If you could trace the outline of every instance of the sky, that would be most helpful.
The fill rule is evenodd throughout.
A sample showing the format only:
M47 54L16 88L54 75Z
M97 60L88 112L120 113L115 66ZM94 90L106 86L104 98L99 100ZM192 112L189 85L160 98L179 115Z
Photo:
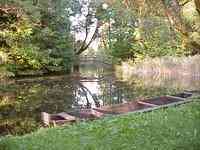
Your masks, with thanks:
M81 14L76 14L75 16L71 16L70 19L70 20L72 23L72 28L77 25L81 22L85 22L86 21L86 17L88 13L89 2L86 0L81 0L82 5ZM88 43L92 37L95 31L97 24L98 20L95 18L94 17L94 22L91 26L89 33L89 35L86 41ZM85 35L86 35L85 31L81 31L83 32L76 32L71 34L74 34L76 41L80 41L79 40L83 41L85 39ZM91 43L90 48L95 49L93 50L97 51L99 47L100 40L101 39L97 38ZM108 7L108 5L106 4L104 4L102 5L103 9L107 9Z

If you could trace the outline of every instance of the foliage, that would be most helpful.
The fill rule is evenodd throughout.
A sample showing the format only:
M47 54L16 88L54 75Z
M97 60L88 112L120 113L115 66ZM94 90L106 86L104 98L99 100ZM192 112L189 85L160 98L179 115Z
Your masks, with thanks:
M199 14L198 10L199 2L190 0L138 0L134 1L126 0L97 0L93 1L85 0L60 0L56 1L46 0L40 1L36 0L32 1L26 0L10 0L6 1L1 1L0 14L0 29L0 55L6 55L7 59L2 70L18 76L22 70L26 72L31 70L40 71L44 73L60 71L69 71L72 64L76 59L75 55L79 55L86 50L89 49L91 44L95 39L100 38L102 42L101 48L107 50L106 55L110 55L113 59L119 62L129 59L135 62L137 62L147 57L178 56L187 55L193 55L198 53L199 49ZM182 27L180 32L178 27ZM176 11L173 7L177 7ZM172 1L175 4L172 6Z
M154 1L114 1L110 2L106 1L108 5L106 9L100 9L98 14L102 17L103 23L104 25L109 24L103 27L103 30L101 34L103 38L103 46L109 51L111 56L115 59L122 60L132 59L132 61L137 62L147 57L177 56L190 55L197 53L197 49L194 51L195 44L191 44L194 46L189 46L190 44L185 42L185 37L174 29L175 28L166 17L167 11L163 5L162 1L152 0ZM185 14L183 14L189 24L193 24L192 28L196 30L189 35L190 42L195 41L196 44L199 39L198 30L198 22L199 18L194 5L195 4L191 1L186 2L181 0L180 5L182 4L184 6L180 10ZM166 5L172 1L164 1ZM173 13L172 11L167 13Z
M23 136L24 137L5 137L0 140L0 146L5 150L9 150L16 149L14 150L27 149L36 150L43 149L41 150L53 149L51 150L58 149L60 150L65 149L111 149L149 149L169 150L174 149L198 149L200 144L199 142L200 134L200 129L199 125L200 121L199 102L193 102L193 103L180 106L176 108L171 108L159 110L153 112L142 114L131 114L113 118L107 118L89 123L85 122L80 123L73 126L68 126L56 128L46 129L42 129L38 132Z
M35 6L29 1L23 1L19 0L21 1L8 2L7 1L8 5L2 5L1 10L2 17L1 18L1 30L0 34L1 48L1 53L5 54L8 58L7 62L4 62L4 68L6 67L8 71L12 72L18 75L21 71L40 70L45 73L45 72L64 71L70 71L71 63L73 59L72 41L70 39L70 24L68 12L64 9L67 7L68 2L64 0L60 0L53 8L53 4L49 7L49 1L44 1ZM60 3L62 7L58 8L54 7ZM54 11L49 11L50 8L54 9ZM28 9L30 5L31 9ZM15 4L15 6L12 5Z

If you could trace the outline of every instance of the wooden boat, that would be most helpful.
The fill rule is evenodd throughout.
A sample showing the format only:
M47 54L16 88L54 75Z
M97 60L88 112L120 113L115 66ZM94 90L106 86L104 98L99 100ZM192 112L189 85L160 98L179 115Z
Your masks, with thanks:
M82 109L71 112L69 112L69 114L75 116L81 120L83 119L86 120L91 120L100 118L104 116L104 113L102 113L98 111L94 110L96 109L90 108L92 109Z
M193 94L190 92L181 92L183 93L179 93L174 95L172 95L176 97L187 98L191 97Z
M76 117L70 115L64 112L63 112L56 114L51 114L44 112L42 112L41 115L42 120L44 124L44 125L48 126L51 125L55 126L56 125L61 125L65 123L69 123L74 122L76 121Z
M71 123L75 122L79 120L91 120L96 119L102 117L103 117L104 114L93 109L82 109L80 110L67 113L65 112L55 114L51 114L44 112L41 113L42 122L47 126L51 125L55 126L56 125L61 125L67 123Z
M182 104L191 101L186 99L194 95L192 94L194 93L186 92L182 92L184 93L179 93L175 95L171 96L164 96L146 99L134 101L132 101L125 103L121 104L117 104L110 106L104 106L96 108L88 109L82 109L75 111L66 113L64 112L56 114L49 114L45 112L42 112L42 119L45 125L52 125L50 124L57 125L67 123L75 122L78 120L91 120L100 118L110 114L114 115L126 113L131 112L138 112L138 111L142 112L149 111L160 108L168 107L174 105Z
M130 112L138 110L148 108L152 106L150 106L141 104L136 101L133 101L129 102L121 104L117 104L110 106L103 106L99 108L94 108L94 110L98 111L105 114L111 114L113 115L120 114L128 112Z
M185 101L186 100L185 98L192 96L192 94L186 93L181 93L175 96L164 96L152 98L141 100L133 101L122 104L118 104L111 106L103 106L99 108L95 108L95 110L101 112L101 113L110 114L121 114L131 112L150 110L159 107L166 106L172 104L181 103Z

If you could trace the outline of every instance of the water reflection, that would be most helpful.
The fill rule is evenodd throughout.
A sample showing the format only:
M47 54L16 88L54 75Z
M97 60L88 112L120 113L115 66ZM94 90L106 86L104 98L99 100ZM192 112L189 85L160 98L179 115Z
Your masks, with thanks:
M102 106L102 100L98 99L97 95L100 95L100 87L98 83L98 82L89 81L85 81L83 82L76 82L74 85L74 91L73 91L75 99L75 104L71 107L74 108L91 108L100 107L101 104Z
M0 83L0 135L11 134L22 134L36 130L37 128L41 126L40 121L40 113L44 111L50 113L57 113L65 111L71 111L75 109L97 107L104 105L111 105L119 103L124 103L128 101L140 98L152 97L169 94L173 94L178 91L186 90L199 90L200 86L200 82L199 78L185 78L187 79L176 77L132 77L126 78L121 75L116 75L112 67L90 64L80 66L80 73L76 73L69 75L43 77L19 79L6 81Z

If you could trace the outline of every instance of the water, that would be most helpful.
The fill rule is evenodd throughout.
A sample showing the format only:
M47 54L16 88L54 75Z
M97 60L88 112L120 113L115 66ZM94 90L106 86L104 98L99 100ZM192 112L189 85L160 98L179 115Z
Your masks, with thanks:
M42 126L41 121L41 112L55 113L71 111L75 109L96 107L104 105L111 105L119 103L125 103L128 101L144 98L176 93L183 90L199 90L200 84L200 79L192 77L191 78L167 77L134 77L132 76L128 78L119 73L117 74L111 66L96 64L89 64L81 65L79 73L73 73L69 75L51 76L32 78L24 78L5 81L0 83L0 135L12 134L19 135L31 132L36 130Z

